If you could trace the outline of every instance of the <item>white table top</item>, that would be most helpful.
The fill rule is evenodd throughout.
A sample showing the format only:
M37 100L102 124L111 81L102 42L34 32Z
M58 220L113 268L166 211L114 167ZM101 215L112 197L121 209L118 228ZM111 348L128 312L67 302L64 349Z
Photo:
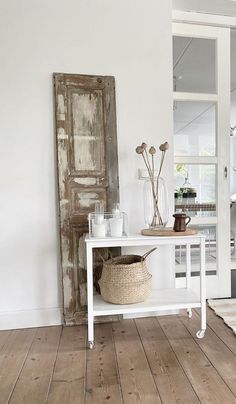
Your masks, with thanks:
M86 236L85 241L88 246L95 247L99 247L130 246L153 245L168 245L193 244L200 244L202 239L205 239L205 235L198 233L198 234L187 236L145 236L137 234L116 238L112 237L100 238L91 237L88 235Z

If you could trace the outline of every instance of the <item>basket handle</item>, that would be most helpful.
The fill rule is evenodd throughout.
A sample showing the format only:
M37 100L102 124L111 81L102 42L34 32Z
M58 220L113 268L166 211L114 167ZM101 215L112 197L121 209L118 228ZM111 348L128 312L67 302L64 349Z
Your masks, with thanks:
M102 255L99 251L98 249L96 252L98 256L103 262L104 264L105 260L104 257ZM108 252L108 259L112 259L113 258L112 255L111 251L109 249Z
M153 248L147 252L141 257L141 261L144 261L147 257L147 256L156 250L158 248L154 247L156 248Z

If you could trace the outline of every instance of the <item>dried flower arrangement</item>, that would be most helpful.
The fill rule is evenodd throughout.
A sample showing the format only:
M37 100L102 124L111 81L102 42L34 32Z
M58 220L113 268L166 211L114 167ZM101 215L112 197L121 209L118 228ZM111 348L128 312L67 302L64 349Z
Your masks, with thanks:
M136 153L142 156L146 167L148 171L149 178L151 186L153 202L153 216L152 220L151 227L156 227L158 224L163 225L163 222L158 204L158 193L159 181L161 174L166 152L169 148L168 142L163 143L158 147L161 152L161 157L159 170L156 179L155 176L155 166L154 155L156 154L156 150L154 146L151 146L147 152L148 147L146 143L143 142L141 145L136 147Z

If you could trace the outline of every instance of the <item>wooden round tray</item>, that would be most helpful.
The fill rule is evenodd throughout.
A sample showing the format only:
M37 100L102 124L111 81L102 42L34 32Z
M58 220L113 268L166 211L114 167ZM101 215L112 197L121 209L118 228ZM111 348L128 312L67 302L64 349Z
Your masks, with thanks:
M145 229L141 230L141 234L147 236L188 236L197 234L199 232L195 229L191 228L187 228L186 231L176 232L172 228L168 227L170 228L156 229Z

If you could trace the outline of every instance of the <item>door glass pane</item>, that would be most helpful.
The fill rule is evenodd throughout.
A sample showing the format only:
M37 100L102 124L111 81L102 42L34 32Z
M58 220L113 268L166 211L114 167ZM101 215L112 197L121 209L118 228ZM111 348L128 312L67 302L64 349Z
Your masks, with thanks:
M215 39L195 38L180 36L173 36L173 65L174 87L174 91L185 92L208 93L215 93L216 91L215 57L216 53L215 48Z
M216 169L215 165L196 165L176 164L174 170L175 192L175 209L187 211L190 216L216 216Z
M215 116L215 104L211 102L179 101L174 101L174 156L216 156Z
M206 239L206 268L207 274L216 274L217 268L217 264L216 255L217 251L216 244L217 237L216 236L216 225L201 225L197 227L199 232L205 235ZM186 246L177 246L175 250L175 261L177 277L183 276L186 271ZM191 265L192 275L199 275L200 267L200 250L199 245L191 245Z

